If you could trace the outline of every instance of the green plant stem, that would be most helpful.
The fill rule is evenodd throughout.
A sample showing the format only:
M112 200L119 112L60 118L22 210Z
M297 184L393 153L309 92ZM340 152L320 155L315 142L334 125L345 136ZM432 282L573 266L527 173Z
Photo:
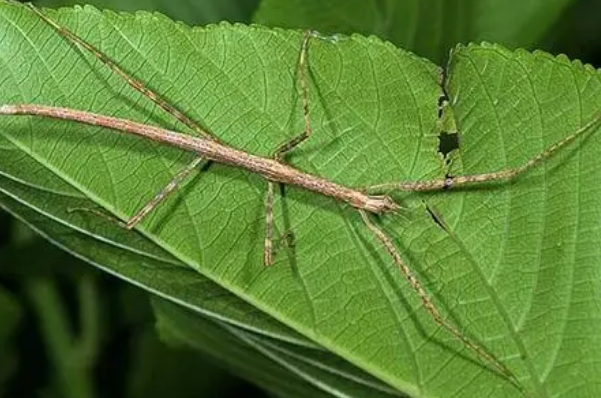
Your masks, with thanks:
M82 338L78 341L72 334L69 327L69 321L57 288L55 282L48 278L40 278L31 281L27 284L27 289L38 317L41 332L48 351L49 359L54 370L56 379L56 385L60 390L60 395L69 398L94 398L94 393L90 371L97 348L97 310L95 289L90 289L91 282L84 282L80 287L80 298L82 302Z

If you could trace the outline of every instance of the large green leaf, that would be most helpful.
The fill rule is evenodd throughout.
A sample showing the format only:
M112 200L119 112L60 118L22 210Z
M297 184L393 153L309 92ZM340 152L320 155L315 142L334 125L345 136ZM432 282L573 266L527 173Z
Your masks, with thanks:
M292 28L314 29L330 33L352 33L373 34L431 59L440 60L446 59L451 48L458 43L465 43L473 41L491 41L514 47L530 47L539 41L565 9L574 0L511 0L507 1L489 0L431 0L426 2L419 0L340 0L332 1L308 0L263 0L254 18L256 22L273 26Z
M366 373L360 377L346 369L341 375L371 381L371 376L410 396L470 396L515 397L521 394L512 383L484 367L461 343L436 326L389 258L352 209L315 194L288 186L274 208L277 230L294 232L295 245L279 251L276 264L267 270L262 264L265 183L259 176L214 164L151 215L135 233L101 217L68 209L97 206L123 218L134 213L194 155L110 131L40 118L2 117L0 121L0 204L63 247L117 275L228 327L228 339L251 332L271 351L278 347L314 362L312 350L329 350L328 364L341 357ZM434 297L442 312L514 371L527 392L536 397L562 396L583 397L600 393L601 385L594 383L601 362L599 250L599 174L595 154L601 145L600 137L593 134L514 182L432 195L397 195L408 210L379 220ZM297 93L295 67L302 36L297 32L230 25L194 30L153 14L117 15L87 8L48 13L94 44L231 145L266 156L280 143L302 130L302 116ZM289 157L290 162L302 169L354 186L393 180L416 180L444 176L447 171L437 149L440 72L436 66L374 38L357 37L310 41L311 117L315 134ZM450 170L455 174L485 172L517 165L579 128L596 114L601 97L601 83L595 70L541 53L511 52L496 46L458 47L451 59L445 84L460 133L460 147ZM0 103L34 103L77 108L185 130L87 54L82 54L21 6L0 5ZM317 387L334 383L329 370L321 376L313 369L306 381ZM425 210L424 200L441 215L447 231L436 224ZM178 323L182 336L195 335L193 323L188 331Z

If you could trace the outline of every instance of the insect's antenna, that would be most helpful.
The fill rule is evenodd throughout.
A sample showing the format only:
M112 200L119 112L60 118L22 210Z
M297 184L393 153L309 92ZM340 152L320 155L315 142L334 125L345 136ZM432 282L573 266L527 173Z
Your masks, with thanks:
M448 330L454 336L462 342L487 363L492 365L497 371L511 380L517 386L521 388L521 385L513 373L497 359L490 354L482 347L474 342L466 336L456 327L447 321L441 314L424 288L421 283L402 259L400 255L392 241L384 231L374 224L364 210L359 209L362 219L368 228L383 245L401 271L403 275L420 298L423 305L437 324Z
M394 190L413 191L431 191L463 186L479 183L500 180L510 180L516 177L539 164L544 160L552 156L560 150L573 142L579 137L583 135L587 132L601 125L601 114L598 114L586 124L578 129L573 133L559 141L544 151L536 155L520 166L500 171L487 173L452 177L441 179L426 181L395 182L373 185L367 188L368 191Z
M169 103L159 95L147 87L139 80L131 76L127 73L107 56L93 46L77 36L67 28L60 25L48 17L31 3L25 4L46 23L56 30L59 34L70 42L75 43L89 52L101 62L124 80L131 87L147 97L162 109L176 118L199 135L209 139L218 140L212 134L184 114Z

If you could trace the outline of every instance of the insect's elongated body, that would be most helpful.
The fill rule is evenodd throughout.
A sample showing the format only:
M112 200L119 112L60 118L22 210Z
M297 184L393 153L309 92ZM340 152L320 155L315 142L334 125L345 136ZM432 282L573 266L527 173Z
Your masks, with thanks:
M294 185L343 201L358 209L378 214L394 211L400 208L388 195L369 195L365 193L308 173L303 172L277 160L258 156L231 147L218 142L212 138L195 137L168 130L123 119L65 108L34 105L5 105L0 107L0 114L27 115L36 115L76 121L87 124L105 127L142 136L149 139L169 144L185 150L196 152L203 157L214 161L246 169L259 174L271 181Z

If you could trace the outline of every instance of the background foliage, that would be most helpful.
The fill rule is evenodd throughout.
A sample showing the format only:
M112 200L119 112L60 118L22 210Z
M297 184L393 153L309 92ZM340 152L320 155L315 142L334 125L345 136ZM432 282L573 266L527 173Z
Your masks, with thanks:
M265 395L212 364L224 365L283 396L294 396L306 386L294 384L286 371L302 375L302 362L297 362L298 368L284 370L270 361L243 369L226 358L246 356L249 346L280 354L287 364L294 363L294 353L284 344L276 348L258 336L231 329L229 342L211 340L211 326L165 302L154 300L154 313L159 314L157 327L164 341L172 343L168 348L156 339L153 313L148 306L147 294L79 262L34 235L23 225L3 214L0 220L0 389L6 396L29 396L36 394L51 396L176 396L238 396L242 388L245 395ZM100 8L131 10L143 8L159 11L190 24L202 24L223 20L246 22L254 21L272 26L312 28L327 33L333 32L375 34L444 66L449 49L459 42L482 41L497 42L512 47L539 48L597 64L598 34L595 18L597 5L592 1L436 1L426 10L416 1L398 2L386 1L329 3L306 1L270 1L256 2L240 1L198 1L94 2ZM185 335L177 324L189 324L198 322L195 334ZM213 355L206 358L187 346L198 346ZM37 3L41 6L55 7L71 4L52 2ZM252 375L253 368L272 369ZM386 388L378 386L379 394L388 395ZM173 278L185 278L185 269ZM275 324L272 333L282 333ZM198 333L205 333L206 339L198 339ZM246 315L231 313L232 319ZM195 291L203 291L202 286L194 286ZM290 341L301 337L288 335ZM370 380L363 383L369 391ZM161 311L171 316L160 317ZM332 369L339 364L329 363Z

